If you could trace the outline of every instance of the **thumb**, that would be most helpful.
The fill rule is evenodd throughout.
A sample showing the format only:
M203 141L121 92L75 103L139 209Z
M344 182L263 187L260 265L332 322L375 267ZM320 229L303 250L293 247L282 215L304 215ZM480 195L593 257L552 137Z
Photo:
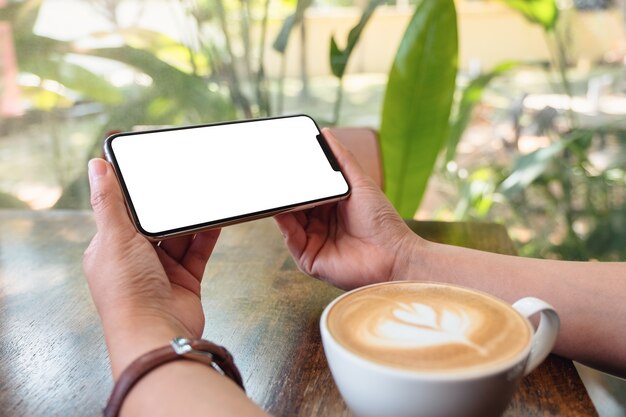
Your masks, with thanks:
M372 179L368 176L357 160L353 153L337 140L328 128L323 128L322 132L330 146L336 159L348 181L354 186L360 185L364 181L374 184Z
M120 187L113 171L109 163L102 159L97 158L89 161L88 167L89 179L91 194L90 198L92 207L94 211L97 228L100 233L104 234L113 233L118 237L135 233L135 229L128 215Z

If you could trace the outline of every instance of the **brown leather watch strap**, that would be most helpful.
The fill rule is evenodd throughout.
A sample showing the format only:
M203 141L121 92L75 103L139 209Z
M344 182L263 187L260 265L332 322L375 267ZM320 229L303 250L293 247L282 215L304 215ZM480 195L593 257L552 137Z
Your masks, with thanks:
M202 339L189 340L182 338L174 338L170 345L148 352L134 361L125 369L116 383L103 413L103 417L117 417L120 411L125 398L133 387L141 378L154 369L164 364L181 359L197 361L211 367L232 380L245 391L240 373L234 362L232 355L223 347Z

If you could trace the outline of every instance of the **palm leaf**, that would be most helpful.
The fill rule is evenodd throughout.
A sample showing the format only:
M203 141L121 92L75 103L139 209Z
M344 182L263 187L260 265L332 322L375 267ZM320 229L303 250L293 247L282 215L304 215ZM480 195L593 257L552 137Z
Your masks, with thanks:
M380 133L384 164L387 195L401 215L411 218L419 205L437 157L447 136L449 115L455 87L458 50L456 12L453 0L423 0L417 8L406 30L391 68L384 100Z

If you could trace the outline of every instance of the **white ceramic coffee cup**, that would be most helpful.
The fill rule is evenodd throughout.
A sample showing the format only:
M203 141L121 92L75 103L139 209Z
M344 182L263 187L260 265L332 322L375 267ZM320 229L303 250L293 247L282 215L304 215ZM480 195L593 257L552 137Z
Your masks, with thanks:
M403 370L365 359L338 343L329 330L327 321L330 310L341 299L360 289L356 289L337 298L326 307L321 317L320 323L323 346L332 375L341 394L351 411L358 417L489 417L501 415L510 401L521 380L541 363L552 350L559 331L559 318L554 308L542 300L532 297L522 298L510 307L526 318L529 328L534 329L527 318L539 313L540 319L538 327L523 350L509 361L495 367L491 366L486 369L475 369L451 373L421 372L413 370ZM374 285L390 285L388 283Z

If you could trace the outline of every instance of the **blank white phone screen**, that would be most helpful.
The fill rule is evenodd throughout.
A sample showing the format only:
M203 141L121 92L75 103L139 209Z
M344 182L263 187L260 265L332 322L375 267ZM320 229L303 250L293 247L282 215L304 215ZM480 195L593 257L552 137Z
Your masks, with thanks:
M319 131L313 120L305 116L296 116L211 126L117 136L109 142L140 226L147 233L156 234L269 210L302 204L344 195L348 192L348 185L340 172L334 170L317 140Z

